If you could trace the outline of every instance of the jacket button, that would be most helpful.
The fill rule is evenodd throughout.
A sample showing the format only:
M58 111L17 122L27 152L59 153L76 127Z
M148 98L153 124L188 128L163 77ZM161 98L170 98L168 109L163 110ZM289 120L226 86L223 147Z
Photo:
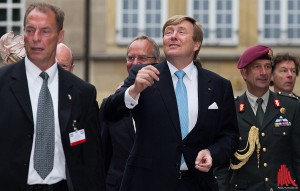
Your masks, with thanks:
M266 176L265 181L265 182L269 182L267 181L269 180Z
M269 165L266 163L264 163L264 167L267 167Z
M265 148L263 148L263 152L266 152L268 150Z
M264 137L265 137L265 133L261 133L261 136Z

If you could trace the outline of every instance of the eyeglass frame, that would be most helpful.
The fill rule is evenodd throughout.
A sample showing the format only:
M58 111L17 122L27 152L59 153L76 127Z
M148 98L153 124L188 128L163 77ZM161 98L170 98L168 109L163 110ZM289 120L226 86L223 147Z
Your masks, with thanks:
M143 62L150 58L152 58L156 59L156 57L154 56L138 55L140 56L126 56L126 60L130 62L132 62L136 59L139 61Z

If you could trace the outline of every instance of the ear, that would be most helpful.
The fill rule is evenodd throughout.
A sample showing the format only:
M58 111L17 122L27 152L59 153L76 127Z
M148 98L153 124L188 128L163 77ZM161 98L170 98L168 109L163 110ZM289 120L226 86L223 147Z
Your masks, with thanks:
M194 51L200 50L202 44L199 40L198 42L195 42L194 49Z
M59 33L58 44L62 42L64 38L64 30L62 29Z
M241 68L243 69L240 69L240 72L244 80L246 80L247 76L246 73L247 75L247 70L245 68Z

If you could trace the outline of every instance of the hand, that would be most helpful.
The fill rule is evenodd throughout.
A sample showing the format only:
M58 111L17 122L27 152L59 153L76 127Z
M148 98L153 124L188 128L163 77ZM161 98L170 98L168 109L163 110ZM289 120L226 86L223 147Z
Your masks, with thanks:
M212 158L209 150L207 149L203 150L202 150L199 152L195 161L195 168L200 171L203 172L208 172L212 166Z
M153 85L155 81L159 81L159 76L158 78L159 72L154 66L150 65L149 65L145 67L144 67L138 71L135 81L135 83L130 87L129 91L129 95L133 98L134 98L145 89L148 87Z

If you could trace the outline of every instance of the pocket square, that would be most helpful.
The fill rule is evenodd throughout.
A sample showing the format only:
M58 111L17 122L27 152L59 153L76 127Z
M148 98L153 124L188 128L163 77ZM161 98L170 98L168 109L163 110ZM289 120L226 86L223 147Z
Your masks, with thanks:
M208 108L209 109L218 109L218 107L216 103L217 102L212 103Z

